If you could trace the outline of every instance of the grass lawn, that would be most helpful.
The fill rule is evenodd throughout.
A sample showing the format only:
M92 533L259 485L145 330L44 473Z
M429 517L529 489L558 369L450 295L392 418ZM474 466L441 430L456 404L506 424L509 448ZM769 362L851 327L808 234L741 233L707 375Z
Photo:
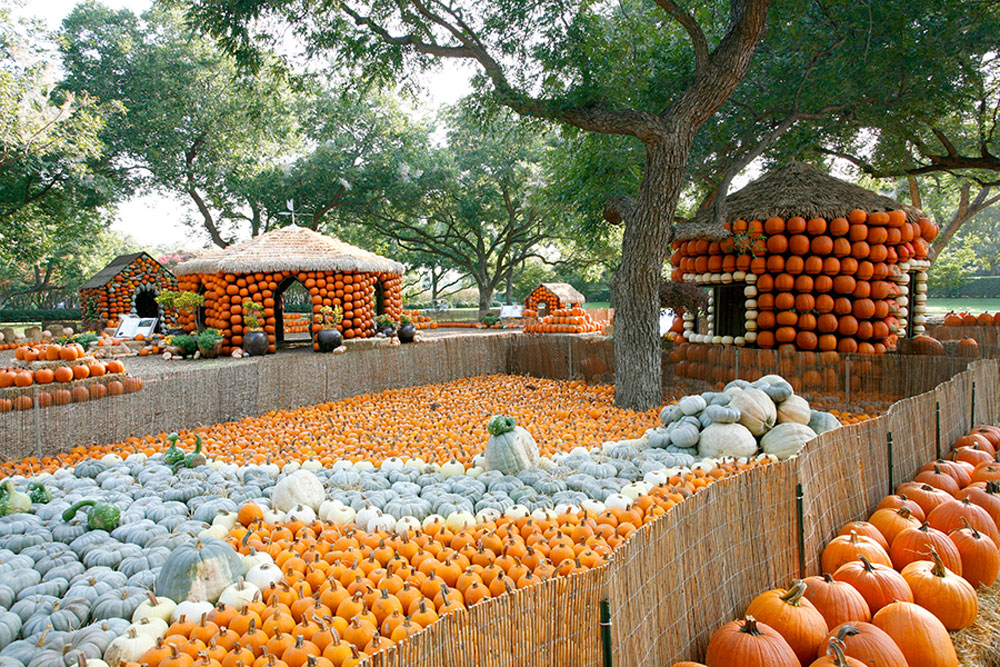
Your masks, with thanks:
M40 326L40 322L0 322L0 328L5 328L9 327L13 328L15 332L22 332L26 329L30 327L36 326Z
M978 313L986 311L993 312L1000 310L1000 298L929 298L927 302L928 311L928 315L943 315L952 310L957 312L966 311L973 313Z

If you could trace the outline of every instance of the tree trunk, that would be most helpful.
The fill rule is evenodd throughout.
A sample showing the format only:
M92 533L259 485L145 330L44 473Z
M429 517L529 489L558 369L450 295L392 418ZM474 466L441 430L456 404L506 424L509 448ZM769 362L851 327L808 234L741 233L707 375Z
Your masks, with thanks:
M514 281L513 274L514 272L513 267L507 272L506 278L505 301L507 305L511 305L514 303L513 299Z
M622 244L622 260L613 280L615 310L614 342L616 386L615 403L618 407L645 411L662 403L661 364L661 347L659 339L659 288L663 264L668 253L671 234L671 222L685 177L686 159L689 147L685 138L675 136L656 143L647 143L644 174L634 209L626 222Z
M486 284L480 283L478 286L479 298L478 319L481 319L489 314L494 288Z
M431 302L432 306L437 303L439 291L438 287L440 278L435 267L431 267Z

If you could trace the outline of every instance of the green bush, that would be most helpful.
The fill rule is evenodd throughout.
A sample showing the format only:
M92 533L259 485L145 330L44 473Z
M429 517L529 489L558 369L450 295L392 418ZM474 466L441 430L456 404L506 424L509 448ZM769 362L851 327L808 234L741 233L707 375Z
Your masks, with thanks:
M1000 276L983 276L979 277L972 277L969 282L960 288L959 295L963 297L978 298L996 298L1000 297Z
M0 322L39 322L45 320L81 320L82 314L80 309L26 309L4 308L0 310Z

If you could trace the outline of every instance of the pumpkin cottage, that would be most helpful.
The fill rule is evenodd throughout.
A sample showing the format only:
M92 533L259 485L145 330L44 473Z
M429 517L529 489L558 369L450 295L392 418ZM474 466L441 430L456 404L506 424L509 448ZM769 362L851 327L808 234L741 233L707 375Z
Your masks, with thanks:
M683 337L691 343L773 348L791 345L794 349L876 354L896 347L898 338L916 336L924 332L929 243L938 233L937 227L920 210L823 173L806 164L795 161L774 170L726 198L722 223L713 223L708 212L699 213L693 221L677 225L671 259L673 280L703 284L710 292L708 313L701 327L692 314L684 314Z
M160 317L161 328L168 328L174 325L176 314L172 309L166 308L156 302L156 298L161 292L177 290L177 280L171 272L145 252L138 252L117 257L80 287L81 306L85 320L101 320L109 326L114 326L122 315L132 314L144 318Z

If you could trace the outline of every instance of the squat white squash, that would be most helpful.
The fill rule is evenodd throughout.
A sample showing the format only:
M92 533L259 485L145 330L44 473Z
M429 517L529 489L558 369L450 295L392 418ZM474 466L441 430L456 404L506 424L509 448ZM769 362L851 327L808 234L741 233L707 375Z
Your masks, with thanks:
M104 661L111 667L119 667L123 663L138 661L141 656L156 645L156 640L149 635L140 633L133 627L128 629L126 633L116 638L109 643L104 653ZM94 665L93 660L87 660L85 664Z
M757 452L758 446L757 441L748 428L738 423L715 423L704 429L701 433L698 445L699 454L703 457L709 457L713 458L726 457L738 458L752 456Z
M229 586L220 594L218 602L234 608L241 611L261 593L261 588L254 583L240 578L236 583Z
M165 621L169 621L176 604L173 600L162 596L158 597L149 592L147 600L143 602L138 606L133 614L131 619L133 623L140 621L145 618L156 618Z
M275 485L272 497L273 508L286 513L300 504L309 507L314 511L318 509L325 499L326 494L322 483L316 475L309 471L299 469L286 476Z
M704 398L699 395L690 395L682 398L678 401L678 406L683 414L687 416L692 416L697 414L706 408L707 404Z
M506 475L515 475L522 470L538 466L540 458L536 442L528 431L516 425L516 420L512 417L497 415L490 419L488 429L491 435L485 449L485 469L490 470L497 470Z
M816 436L815 432L807 426L798 423L790 422L789 423L779 424L765 434L761 441L761 447L764 452L775 456L780 460L784 460L797 453L804 444Z
M796 395L791 395L780 403L777 409L777 423L796 423L808 425L811 414L810 406L806 400L800 396Z
M747 388L735 394L732 399L729 407L740 410L741 415L739 423L746 427L754 436L761 437L773 427L777 418L775 403L762 391L754 388Z

